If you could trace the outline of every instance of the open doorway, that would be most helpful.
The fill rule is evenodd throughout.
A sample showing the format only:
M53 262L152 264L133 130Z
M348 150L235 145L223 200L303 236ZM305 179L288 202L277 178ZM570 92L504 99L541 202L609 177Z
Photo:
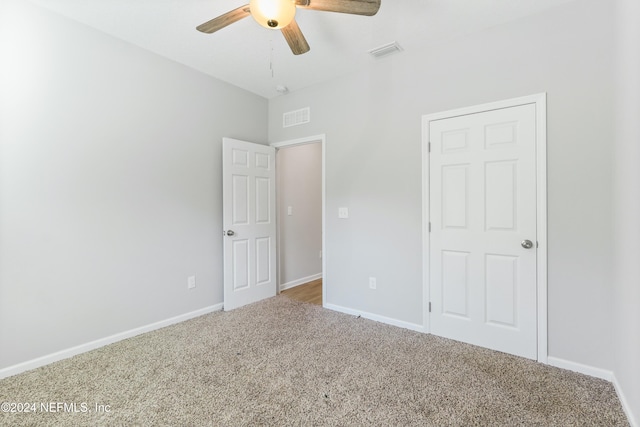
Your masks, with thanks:
M287 141L271 144L276 150L278 230L277 234L278 270L278 291L292 298L311 303L322 305L326 300L326 280L324 276L324 161L325 136L321 135L291 141Z

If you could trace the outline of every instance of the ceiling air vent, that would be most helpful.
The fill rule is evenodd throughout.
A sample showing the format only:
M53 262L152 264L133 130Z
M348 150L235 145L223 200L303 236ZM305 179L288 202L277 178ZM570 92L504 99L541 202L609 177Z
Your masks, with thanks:
M283 128L285 128L303 124L310 122L310 107L305 108L289 112L283 114Z
M368 53L375 58L380 58L388 56L392 54L400 52L403 50L398 43L394 41L394 42L389 43L370 50L369 49Z

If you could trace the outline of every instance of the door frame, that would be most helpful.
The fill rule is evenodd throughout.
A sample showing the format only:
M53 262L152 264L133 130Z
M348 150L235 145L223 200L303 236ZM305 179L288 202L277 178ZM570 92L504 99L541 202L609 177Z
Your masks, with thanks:
M311 136L271 143L269 145L276 149L276 154L279 149L315 143L320 143L322 152L321 157L321 167L322 175L321 179L322 185L322 225L322 281L322 306L326 307L326 294L327 286L326 261L327 257L326 248L326 161L326 134L320 134ZM279 237L280 233L279 226L277 226L276 241L278 258L277 289L277 293L280 294L280 252ZM278 186L276 180L276 198L277 200ZM276 216L280 214L277 211Z
M431 333L429 305L430 299L430 236L429 232L430 216L430 157L429 152L430 122L443 119L530 104L536 105L536 196L537 210L536 215L537 263L536 267L537 275L536 287L537 299L537 362L548 363L547 272L547 164L546 150L547 142L546 109L546 92L533 95L509 99L467 107L430 114L422 116L422 202L423 280L423 324L425 333Z

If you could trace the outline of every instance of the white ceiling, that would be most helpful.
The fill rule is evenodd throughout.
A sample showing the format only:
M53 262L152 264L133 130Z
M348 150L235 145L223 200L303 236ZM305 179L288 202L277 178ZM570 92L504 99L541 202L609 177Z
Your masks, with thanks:
M311 47L311 52L298 56L293 56L280 31L262 28L251 18L244 19L214 34L204 34L196 31L195 26L246 3L249 0L32 0L34 3L109 34L267 98L278 96L276 85L284 85L293 91L358 69L374 61L366 51L395 40L408 52L417 50L429 43L474 32L542 11L572 0L383 0L380 10L375 17L358 16L298 9L296 19Z

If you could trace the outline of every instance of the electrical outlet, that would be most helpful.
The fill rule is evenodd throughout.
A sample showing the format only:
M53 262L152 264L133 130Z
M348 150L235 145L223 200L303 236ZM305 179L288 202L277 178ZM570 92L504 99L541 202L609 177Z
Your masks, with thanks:
M189 276L188 279L188 289L192 289L196 287L196 277L194 276Z
M374 290L377 289L377 282L375 277L369 277L369 288Z
M347 207L340 207L338 210L338 218L343 219L348 219L349 217L349 211Z

